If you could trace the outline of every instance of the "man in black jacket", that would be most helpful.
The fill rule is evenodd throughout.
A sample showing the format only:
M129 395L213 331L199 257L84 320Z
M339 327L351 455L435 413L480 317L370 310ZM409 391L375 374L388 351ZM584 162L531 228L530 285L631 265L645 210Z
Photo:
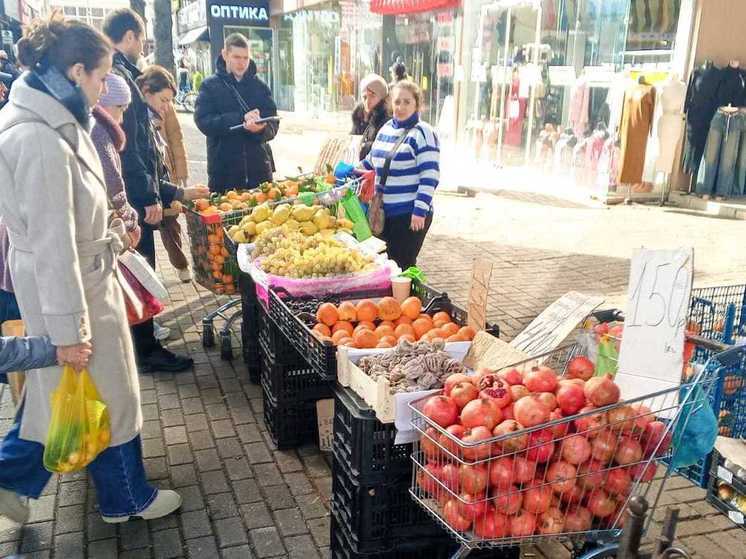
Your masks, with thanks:
M162 207L171 203L177 194L178 188L158 178L157 149L155 144L147 104L135 81L141 72L135 65L142 53L145 30L143 21L135 12L125 7L109 13L103 23L103 30L115 48L112 70L126 80L130 89L132 100L124 114L122 128L126 136L126 147L121 153L122 173L129 202L137 210L140 220L141 238L137 248L155 270L156 262L154 232L162 219ZM155 338L153 321L149 320L131 328L134 343L141 371L182 372L192 367L193 359L174 354L162 346Z
M271 150L267 143L275 137L279 127L276 121L256 124L258 119L276 115L277 111L269 87L258 78L256 64L250 59L248 42L243 35L236 33L226 38L222 52L216 62L217 72L203 81L196 103L194 122L207 138L208 158L208 185L213 192L222 192L234 188L254 188L263 182L271 180L274 169ZM230 129L237 125L242 126L234 131Z

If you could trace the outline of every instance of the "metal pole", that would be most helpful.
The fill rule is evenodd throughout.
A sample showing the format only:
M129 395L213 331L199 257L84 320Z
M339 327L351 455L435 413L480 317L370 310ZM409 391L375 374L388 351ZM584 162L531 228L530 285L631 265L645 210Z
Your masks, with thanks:
M507 13L505 31L504 57L503 66L503 79L501 87L500 108L500 114L498 132L497 155L497 161L502 167L502 155L506 102L506 85L508 69L508 63L510 40L510 24L512 16L512 8L508 7ZM512 86L512 78L511 80L511 88Z
M529 114L525 153L525 157L524 161L527 166L530 162L531 148L533 129L535 117L535 112L536 92L538 84L534 83L531 87L529 101ZM535 38L533 58L533 64L538 71L539 59L539 54L541 30L542 10L541 5L534 5L537 14L536 21Z

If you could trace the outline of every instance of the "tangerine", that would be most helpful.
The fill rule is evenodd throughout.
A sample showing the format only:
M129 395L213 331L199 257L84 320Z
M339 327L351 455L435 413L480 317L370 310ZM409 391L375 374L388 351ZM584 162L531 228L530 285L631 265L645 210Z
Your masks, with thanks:
M340 341L346 338L349 338L349 334L347 330L341 329L339 330L338 330L332 334L332 341L335 345L339 345Z
M433 321L435 322L436 320L440 321L445 320L445 322L451 322L452 320L451 316L447 312L443 311L438 311L440 312L436 312L433 316Z
M380 339L387 336L394 336L394 329L392 326L381 324L373 331Z
M376 328L374 324L372 322L364 321L360 321L355 327L353 331L353 333L355 333L362 330L368 330L372 332L374 332Z
M397 327L403 324L411 325L413 321L408 317L403 315L394 321L394 326Z
M327 337L331 337L332 336L332 332L330 330L328 326L322 323L319 323L314 326L312 330L322 335Z
M367 321L371 322L375 321L378 317L378 307L372 300L366 299L359 302L356 307L357 315L357 319L360 321Z
M379 317L383 320L397 320L402 314L402 310L397 300L392 297L383 297L378 304L378 311Z
M396 337L400 339L406 335L410 336L414 339L411 341L415 341L416 335L415 330L412 325L408 324L401 324L396 327L395 332Z
M476 331L473 327L469 326L463 326L458 332L459 335L467 341L473 340L476 335Z
M460 328L456 323L450 322L445 324L440 328L443 332L449 336L454 335L458 333Z
M353 339L357 347L362 348L375 348L379 342L378 338L373 331L364 328L360 330L355 332Z
M402 302L401 307L402 314L414 321L420 315L422 307L422 301L417 297L411 296L413 297L409 297Z
M428 332L433 329L432 321L428 318L418 318L413 322L412 326L415 332L415 336L419 339Z
M323 303L318 309L316 315L317 320L331 327L339 320L339 317L337 309L335 305L331 303Z
M357 312L354 303L347 301L340 303L338 308L339 320L353 322L357 321Z
M332 334L342 331L346 332L348 336L352 336L354 329L353 324L347 321L341 320L333 325L332 330Z

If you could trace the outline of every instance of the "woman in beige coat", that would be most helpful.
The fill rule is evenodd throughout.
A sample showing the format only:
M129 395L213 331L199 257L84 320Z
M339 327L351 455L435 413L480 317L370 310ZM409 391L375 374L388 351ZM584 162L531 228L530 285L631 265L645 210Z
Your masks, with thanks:
M99 159L89 136L90 112L104 89L104 80L112 65L111 44L97 31L81 22L54 17L46 22L34 22L18 45L20 61L31 69L15 82L8 105L0 113L0 213L8 228L11 244L10 267L18 301L29 336L48 336L55 346L72 347L93 343L89 371L109 411L111 422L111 445L87 467L96 486L100 512L106 522L123 522L134 516L150 519L170 514L180 506L181 498L173 491L159 491L146 483L139 435L142 423L138 378L123 296L116 278L116 260L126 234L122 226L118 232L109 229L106 187ZM50 476L41 462L50 419L50 397L61 379L62 368L58 367L28 371L25 394L14 425L0 446L0 513L23 523L29 511L20 496L38 498Z

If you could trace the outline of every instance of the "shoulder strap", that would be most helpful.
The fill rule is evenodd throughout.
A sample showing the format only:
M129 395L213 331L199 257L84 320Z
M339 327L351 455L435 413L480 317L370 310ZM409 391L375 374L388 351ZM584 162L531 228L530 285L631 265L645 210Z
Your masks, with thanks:
M225 78L221 77L223 82L229 89L236 99L243 112L246 113L250 110L247 104L238 91L236 87Z
M381 174L381 187L385 186L387 181L390 169L391 163L398 149L405 140L409 133L412 128L406 128L403 133L398 139L391 150L386 157L383 168Z

